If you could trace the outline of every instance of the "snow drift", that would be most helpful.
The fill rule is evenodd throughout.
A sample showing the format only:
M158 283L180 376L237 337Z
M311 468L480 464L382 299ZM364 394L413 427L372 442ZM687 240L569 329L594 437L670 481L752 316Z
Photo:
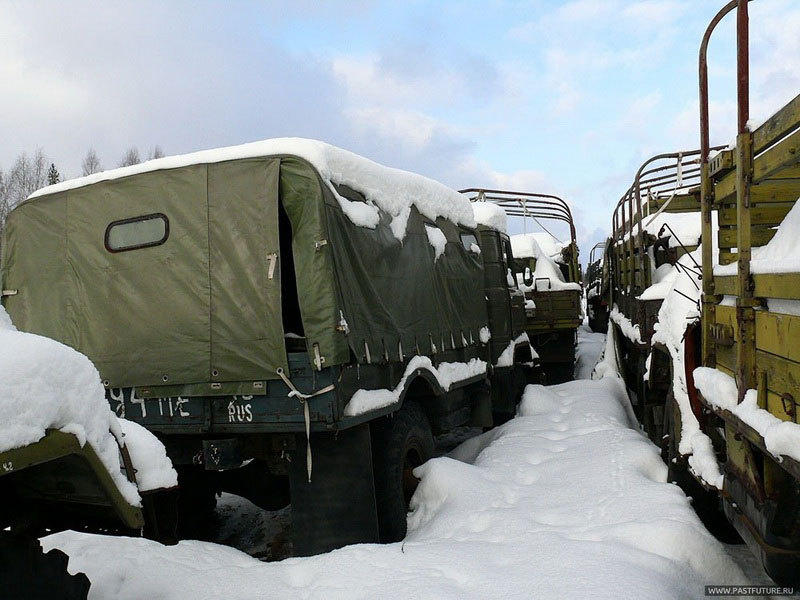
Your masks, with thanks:
M415 471L422 480L413 498L407 540L391 545L355 545L316 557L287 559L279 563L263 563L234 549L188 540L170 548L147 540L63 532L43 539L44 548L58 547L70 555L70 567L86 572L91 579L93 598L227 598L232 600L250 598L509 598L513 599L630 598L659 600L702 597L704 583L741 582L742 574L699 521L679 487L666 482L667 470L655 446L628 425L624 390L618 378L607 377L599 381L578 381L549 388L528 386L516 419L460 446L450 456L432 459Z
M145 482L144 490L177 485L177 476L160 441L135 423L125 423L124 428L109 407L98 372L86 356L52 339L16 330L4 308L0 305L0 452L34 443L41 439L48 429L56 429L75 435L81 445L89 444L109 471L126 500L133 505L141 505L137 489L121 472L117 439L126 441L140 479Z

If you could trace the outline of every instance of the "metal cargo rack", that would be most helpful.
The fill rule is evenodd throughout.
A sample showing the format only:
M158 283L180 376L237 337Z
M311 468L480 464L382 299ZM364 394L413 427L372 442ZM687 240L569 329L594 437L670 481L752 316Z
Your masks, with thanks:
M525 224L529 218L536 223L545 233L557 240L559 239L538 221L540 219L562 221L568 225L570 234L570 241L568 255L563 257L568 262L569 271L566 275L569 281L580 282L582 277L578 263L578 251L576 237L576 230L571 210L566 201L555 195L526 192L519 192L478 188L467 188L459 191L470 196L470 201L485 201L494 203L503 208L508 216L523 217Z

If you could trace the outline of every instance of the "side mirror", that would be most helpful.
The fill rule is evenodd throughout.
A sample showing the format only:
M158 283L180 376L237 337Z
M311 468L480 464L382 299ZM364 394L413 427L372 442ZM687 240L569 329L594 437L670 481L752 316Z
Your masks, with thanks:
M523 284L529 287L533 285L534 281L533 274L529 266L525 266L523 273Z

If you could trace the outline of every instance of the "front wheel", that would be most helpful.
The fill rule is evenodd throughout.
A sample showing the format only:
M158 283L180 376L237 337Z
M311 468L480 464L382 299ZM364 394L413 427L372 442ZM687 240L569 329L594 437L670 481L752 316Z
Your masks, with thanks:
M405 537L407 529L406 517L410 500L419 482L413 474L413 469L430 459L434 453L434 442L430 424L420 405L414 401L408 401L393 415L372 425L372 445L375 487L380 540L385 543L399 541Z
M2 598L10 600L86 600L91 583L84 573L72 575L67 570L68 556L55 548L44 554L39 541L33 537L16 535L7 531L0 531L0 582L2 582Z

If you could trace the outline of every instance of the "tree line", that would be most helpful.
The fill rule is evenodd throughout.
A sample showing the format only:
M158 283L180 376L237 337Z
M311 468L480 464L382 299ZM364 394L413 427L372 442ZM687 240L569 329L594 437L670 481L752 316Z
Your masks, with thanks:
M19 155L6 171L0 164L0 235L2 233L8 213L18 204L39 188L57 183L62 180L62 176L54 162L49 159L42 148L38 148L32 153L24 152ZM81 164L81 175L86 176L102 171L103 166L94 148L89 148ZM121 167L134 165L143 162L138 149L133 145L124 154L122 158L115 166ZM146 156L145 161L165 156L160 146L156 144Z

